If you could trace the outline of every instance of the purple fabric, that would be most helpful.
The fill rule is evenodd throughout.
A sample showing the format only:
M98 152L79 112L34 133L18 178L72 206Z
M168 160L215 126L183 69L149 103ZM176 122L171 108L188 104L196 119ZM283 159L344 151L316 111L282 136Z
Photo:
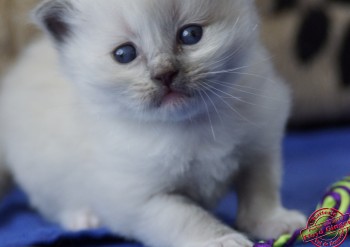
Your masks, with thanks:
M350 199L350 189L344 186L338 186L340 187L336 187L346 191ZM346 214L350 214L350 203L349 203L347 212L346 213Z
M335 200L336 204L334 208L338 210L339 210L341 203L341 195L339 193L332 191L328 193L327 196L330 196Z
M295 245L300 235L300 233L302 229L299 229L295 231L292 236L290 240L286 243L285 247L290 247Z
M273 247L274 241L272 240L268 240L270 241L267 241L263 243L258 243L253 246L255 247Z
M348 196L350 196L350 189L344 186L336 186L338 187L334 187L334 189L338 188L343 190L347 192Z

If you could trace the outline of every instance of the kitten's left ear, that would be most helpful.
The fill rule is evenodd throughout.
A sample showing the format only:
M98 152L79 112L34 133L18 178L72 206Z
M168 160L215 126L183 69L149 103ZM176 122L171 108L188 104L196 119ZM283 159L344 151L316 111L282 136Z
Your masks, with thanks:
M57 43L62 43L68 38L72 31L72 27L70 23L71 18L74 16L74 8L70 0L46 0L35 9L34 14L34 19L37 24L51 35Z

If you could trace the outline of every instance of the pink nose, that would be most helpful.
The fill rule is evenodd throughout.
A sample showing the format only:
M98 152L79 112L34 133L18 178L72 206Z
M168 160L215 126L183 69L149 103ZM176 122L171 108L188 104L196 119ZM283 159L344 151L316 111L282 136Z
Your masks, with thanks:
M179 71L177 70L171 70L164 73L159 74L154 76L153 79L155 81L162 84L163 85L168 87L173 83L175 78L179 73Z

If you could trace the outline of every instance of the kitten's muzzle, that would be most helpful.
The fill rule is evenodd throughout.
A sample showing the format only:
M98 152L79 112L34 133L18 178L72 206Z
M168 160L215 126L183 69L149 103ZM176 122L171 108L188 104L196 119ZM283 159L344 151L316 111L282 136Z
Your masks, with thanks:
M160 85L165 86L169 88L173 84L175 79L178 75L179 74L179 70L170 70L163 72L159 74L154 75L152 78L154 82Z

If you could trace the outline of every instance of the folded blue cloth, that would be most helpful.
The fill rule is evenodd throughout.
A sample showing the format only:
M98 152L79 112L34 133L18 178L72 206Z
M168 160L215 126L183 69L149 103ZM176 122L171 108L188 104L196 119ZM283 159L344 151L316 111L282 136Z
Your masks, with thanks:
M289 134L285 142L285 163L284 182L282 190L284 204L289 208L296 208L308 215L312 213L328 186L334 182L342 179L345 175L350 174L350 129L342 129L298 134ZM103 229L74 233L65 231L58 226L47 222L29 207L27 199L23 192L19 188L11 192L0 205L0 247L54 246L75 247L142 247L142 245L125 241L109 233L107 229ZM236 199L233 193L225 198L220 204L214 213L225 222L232 224L234 221L236 206ZM350 246L350 239L342 245L345 246ZM298 245L301 246L313 246L311 245Z

